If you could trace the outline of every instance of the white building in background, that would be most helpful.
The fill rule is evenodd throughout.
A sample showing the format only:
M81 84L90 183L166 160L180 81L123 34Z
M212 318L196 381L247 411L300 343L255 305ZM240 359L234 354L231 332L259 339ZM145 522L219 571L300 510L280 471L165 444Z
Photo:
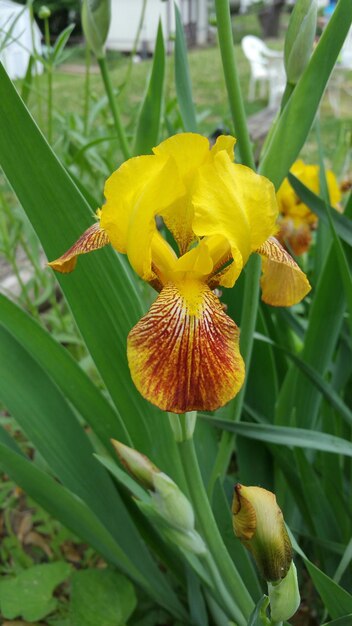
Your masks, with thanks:
M0 0L0 59L11 79L23 78L27 70L30 56L33 52L33 39L36 51L41 54L42 50L41 43L41 33L39 28L35 22L31 24L30 12L28 7L17 4L8 0ZM36 72L43 72L43 67L40 63L36 63Z
M143 0L111 0L111 23L106 48L130 53L133 49L143 7ZM174 0L147 0L146 9L137 50L140 53L152 53L154 49L159 19L161 19L165 43L168 42L175 32ZM208 5L207 0L175 0L180 10L187 39L189 45L202 45L207 42L208 34Z

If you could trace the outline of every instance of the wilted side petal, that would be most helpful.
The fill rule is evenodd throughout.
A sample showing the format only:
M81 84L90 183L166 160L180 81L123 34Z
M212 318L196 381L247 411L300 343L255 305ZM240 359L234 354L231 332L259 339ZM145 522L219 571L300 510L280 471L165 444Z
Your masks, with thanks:
M194 410L214 410L223 405L233 398L242 386L244 378L244 364L239 351L239 331L234 322L224 313L220 301L206 285L196 281L192 284L166 285L147 314L137 324L129 334L127 352L132 378L137 388L144 397L163 410L179 413Z
M49 266L61 273L68 273L74 270L77 262L77 255L88 253L103 247L109 243L109 238L105 230L100 227L99 222L97 222L87 229L73 245L70 249L66 251L63 255L54 261L48 263Z
M311 289L308 279L293 259L289 254L274 237L270 237L257 251L262 256L262 275L261 279L262 297L263 301L273 306L290 306L302 300Z

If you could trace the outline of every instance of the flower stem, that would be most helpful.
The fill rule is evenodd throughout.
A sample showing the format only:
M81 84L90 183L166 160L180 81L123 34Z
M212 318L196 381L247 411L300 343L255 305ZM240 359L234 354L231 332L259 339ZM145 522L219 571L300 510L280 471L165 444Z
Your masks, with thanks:
M189 491L190 496L195 512L197 522L213 558L222 581L230 595L236 603L242 615L242 619L235 618L238 624L245 624L248 617L253 608L253 602L224 544L212 512L201 475L197 458L194 446L193 437L178 443L178 447Z
M215 6L217 22L219 44L221 53L222 61L230 108L235 132L238 142L242 163L255 170L255 165L248 130L245 111L235 59L230 9L228 0L215 0Z
M229 591L224 584L211 554L208 551L203 558L206 565L211 576L217 598L223 609L231 619L236 621L239 626L242 624L245 625L246 621L241 611L238 607Z
M240 421L247 383L253 344L255 327L257 318L261 264L261 260L259 255L252 255L247 265L241 321L240 350L246 365L246 376L244 384L237 396L231 402L229 414L231 419L235 422ZM211 501L212 494L215 484L218 478L224 478L231 456L236 436L228 431L224 431L221 438L217 457L215 461L208 489L209 496Z
M52 65L50 59L50 31L49 20L47 16L44 21L45 39L46 48L49 61L49 66L47 70L48 91L47 110L47 131L48 141L50 145L52 142Z
M119 109L114 95L105 55L104 57L98 58L98 62L106 92L110 106L114 121L117 134L120 142L120 146L124 157L126 160L131 157L130 150L128 145L126 136L121 122Z
M90 50L88 45L86 42L85 47L85 71L84 94L84 111L83 115L84 125L84 134L87 135L88 129L89 104L90 98L90 77L91 55Z
M229 4L228 0L215 0L219 44L221 52L223 68L235 133L238 139L239 149L243 164L255 169L255 164L249 136L239 78L236 65L232 32L232 25ZM240 350L247 368L247 381L253 342L253 335L257 319L259 284L261 265L259 255L253 255L247 266L245 282L244 298L241 322ZM210 481L209 492L211 496L216 480L224 476L232 453L234 442L234 435L225 431L222 435L218 453ZM231 413L233 421L240 421L245 392L246 382L240 392L232 402L232 409Z

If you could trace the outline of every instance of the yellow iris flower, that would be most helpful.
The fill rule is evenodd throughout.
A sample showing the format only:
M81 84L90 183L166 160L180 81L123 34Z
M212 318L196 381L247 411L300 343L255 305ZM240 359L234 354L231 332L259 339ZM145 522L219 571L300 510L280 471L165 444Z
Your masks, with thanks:
M60 272L68 272L74 269L77 255L97 249L109 243L121 253L126 254L136 273L160 293L148 312L128 334L127 355L133 381L143 396L162 409L178 413L193 410L214 410L228 402L241 388L244 378L244 364L239 351L239 331L235 323L226 315L218 298L213 291L217 286L232 287L251 254L257 251L263 258L262 288L264 301L272 305L289 306L301 300L310 289L308 281L295 262L274 238L278 212L273 184L247 167L233 163L234 137L221 136L210 150L208 139L196 134L186 133L170 137L153 150L153 155L131 158L112 174L105 184L106 203L99 212L100 222L91 226L66 253L49 265ZM179 251L178 256L160 233L155 223L158 215L177 243Z
M289 249L296 255L301 255L309 249L312 237L312 231L316 228L318 220L317 216L300 199L286 178L283 182L277 193L277 197L280 215L279 220L279 231L277 235L278 240L283 244L288 244ZM319 195L320 191L319 174L319 165L306 165L302 160L298 160L293 165L290 171L307 187L316 194ZM341 194L337 180L333 172L329 170L325 172L329 194L330 202L333 207L338 208L338 204L341 199Z

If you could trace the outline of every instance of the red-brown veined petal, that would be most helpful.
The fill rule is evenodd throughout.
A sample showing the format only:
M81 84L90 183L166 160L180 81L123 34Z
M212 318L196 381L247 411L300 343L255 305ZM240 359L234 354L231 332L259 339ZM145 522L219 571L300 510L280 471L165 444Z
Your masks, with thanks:
M244 378L244 364L239 351L239 331L236 325L224 312L219 300L206 284L199 281L190 281L178 285L170 284L165 286L147 314L139 321L129 334L127 351L129 364L134 383L143 396L163 410L179 413L194 410L214 410L223 405L233 398L242 386Z
M61 273L68 273L74 270L77 262L77 256L83 254L88 253L101 248L108 244L109 244L109 238L105 230L100 227L99 222L96 222L84 232L76 242L62 256L47 264L55 270Z
M263 301L274 306L291 306L302 300L307 294L311 288L306 276L289 254L274 237L270 237L257 251L262 257L262 275L261 279L262 297Z

